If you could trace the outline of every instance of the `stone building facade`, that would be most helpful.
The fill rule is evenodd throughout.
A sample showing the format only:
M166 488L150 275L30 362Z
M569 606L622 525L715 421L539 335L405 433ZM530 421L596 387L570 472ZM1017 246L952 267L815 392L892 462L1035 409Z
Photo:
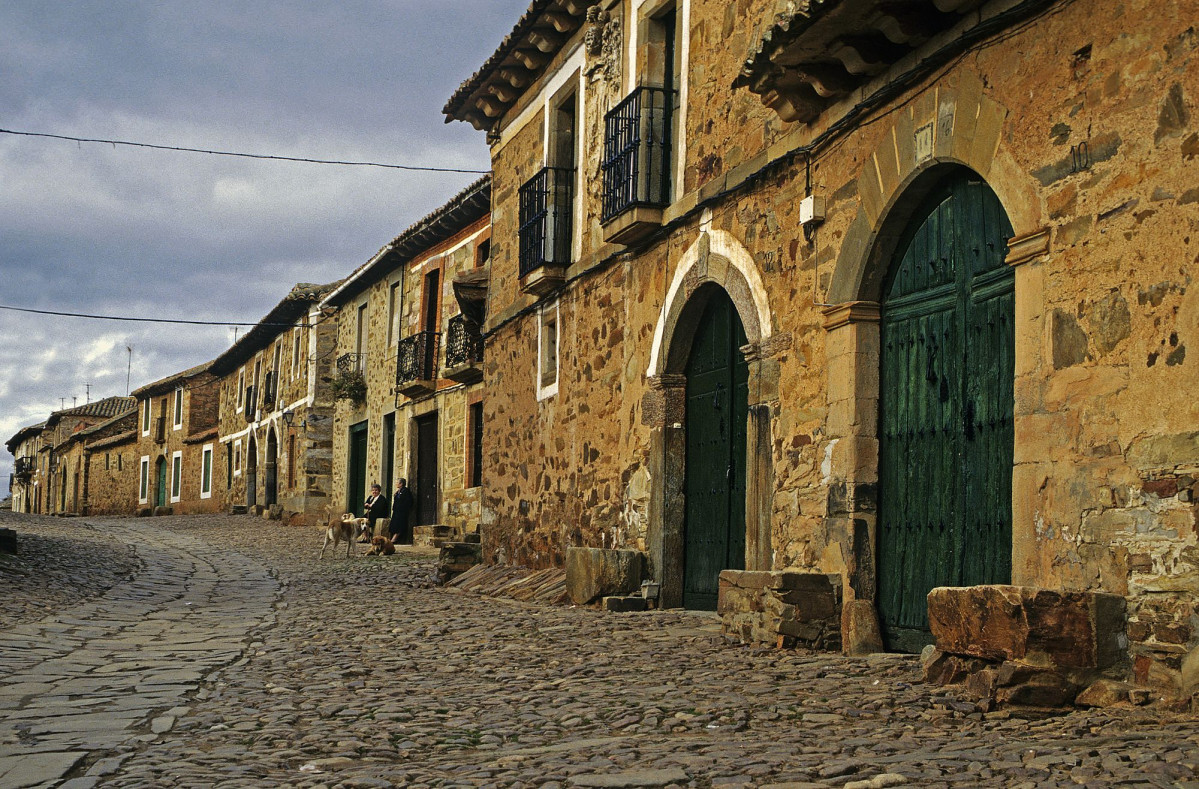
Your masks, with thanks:
M86 503L86 479L88 472L86 441L105 437L119 430L120 417L128 415L136 406L132 397L106 397L95 402L53 412L42 425L21 430L10 440L24 442L26 452L36 449L36 457L30 477L29 493L35 496L26 512L39 512L43 514L84 514ZM97 428L95 432L89 432L89 428Z
M40 513L42 504L38 494L43 481L38 471L38 459L42 441L41 435L45 422L22 428L6 442L6 447L14 459L14 470L11 491L13 499L12 511L19 513Z
M132 393L138 404L138 416L136 450L137 460L136 511L184 514L217 512L224 508L224 478L218 475L216 437L220 380L211 370L210 361L139 388Z
M477 329L484 310L486 274L490 247L490 178L482 178L395 238L326 298L324 306L338 311L338 391L334 424L333 486L335 494L330 515L345 511L360 514L371 484L380 484L390 497L397 479L406 478L417 501L409 522L416 526L445 526L460 536L476 532L480 513L482 402L482 348Z
M214 439L219 444L215 466L222 490L221 505L238 511L266 512L294 523L316 524L323 521L330 492L332 447L332 397L328 388L335 365L336 320L319 308L319 301L336 286L299 283L260 321L212 363L211 373L219 378L219 419Z
M136 511L139 479L138 448L139 431L138 426L139 411L131 410L118 417L86 430L84 478L84 502L81 515L129 515Z
M845 601L864 601L876 615L889 648L916 649L929 638L925 596L932 587L1000 584L1112 593L1126 600L1127 657L1137 680L1178 688L1180 663L1197 647L1199 438L1191 347L1199 340L1199 294L1191 281L1199 256L1197 3L1141 0L1113 8L1089 0L919 4L685 0L536 1L493 56L450 98L445 114L487 131L493 160L493 245L485 336L483 543L488 559L559 567L571 546L644 550L666 605L712 606L720 570L797 570L841 576Z

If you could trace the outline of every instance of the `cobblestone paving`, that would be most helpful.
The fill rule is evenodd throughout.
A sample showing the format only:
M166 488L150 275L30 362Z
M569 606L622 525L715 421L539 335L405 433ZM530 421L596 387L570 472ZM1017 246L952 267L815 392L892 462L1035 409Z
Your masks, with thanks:
M144 520L96 519L86 526L136 550L140 570L103 593L6 631L0 642L0 786L133 787L388 787L393 786L694 787L1071 786L1199 786L1199 720L1154 708L1078 712L1037 721L979 712L968 702L921 684L916 659L900 656L849 659L825 654L749 649L724 645L712 616L682 612L614 614L479 598L432 587L430 554L409 550L388 558L316 559L321 535L248 518L224 516Z

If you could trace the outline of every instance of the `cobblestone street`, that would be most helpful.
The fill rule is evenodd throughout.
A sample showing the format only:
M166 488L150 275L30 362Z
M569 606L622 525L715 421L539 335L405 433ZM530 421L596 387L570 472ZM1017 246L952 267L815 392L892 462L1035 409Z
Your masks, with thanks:
M23 555L0 560L0 786L247 787L534 786L538 787L937 786L1199 786L1199 726L1194 718L1152 707L1083 711L1037 720L977 711L973 704L922 684L916 657L883 655L867 659L728 646L711 615L673 611L622 615L481 598L432 586L433 553L410 549L388 558L317 558L321 534L245 517L129 519L51 519L3 514L0 524L19 528Z

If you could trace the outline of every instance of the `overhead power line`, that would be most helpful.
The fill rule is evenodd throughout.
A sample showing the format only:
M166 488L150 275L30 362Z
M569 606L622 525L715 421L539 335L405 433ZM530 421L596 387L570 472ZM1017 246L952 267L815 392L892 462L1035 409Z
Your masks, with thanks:
M162 318L116 316L25 308L6 305L0 305L0 310L28 313L53 316L128 322L199 325L208 326L227 326L248 327L261 326L290 328L298 325L308 327L313 324L244 322L232 321L214 321Z
M347 166L372 167L410 171L417 171L472 174L485 174L489 171L457 168L407 165L366 161L337 160L237 152L146 143L132 141L79 137L47 133L0 129L0 133L19 136L46 138L83 143L95 143L172 151L254 159Z

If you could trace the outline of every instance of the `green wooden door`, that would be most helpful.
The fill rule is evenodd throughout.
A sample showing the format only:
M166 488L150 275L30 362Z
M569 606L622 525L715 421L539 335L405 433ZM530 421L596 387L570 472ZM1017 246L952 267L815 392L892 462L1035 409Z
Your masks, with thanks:
M1003 259L1012 228L994 192L975 176L957 173L941 184L917 210L893 257L884 290L881 338L878 569L880 618L888 648L913 652L930 642L926 598L931 588L1011 582L1011 478L1013 459L1014 275Z
M366 493L366 482L368 423L364 421L350 427L347 478L347 504L346 511L351 512L357 517L363 517Z
M744 331L733 304L722 290L711 295L694 338L686 370L686 458L683 603L686 608L715 609L720 570L745 568L745 465L748 404L748 367L739 348L746 343Z
M167 495L167 464L165 458L160 457L157 462L157 485L155 495L155 506L166 506L168 498ZM65 498L65 479L64 481L64 500Z

